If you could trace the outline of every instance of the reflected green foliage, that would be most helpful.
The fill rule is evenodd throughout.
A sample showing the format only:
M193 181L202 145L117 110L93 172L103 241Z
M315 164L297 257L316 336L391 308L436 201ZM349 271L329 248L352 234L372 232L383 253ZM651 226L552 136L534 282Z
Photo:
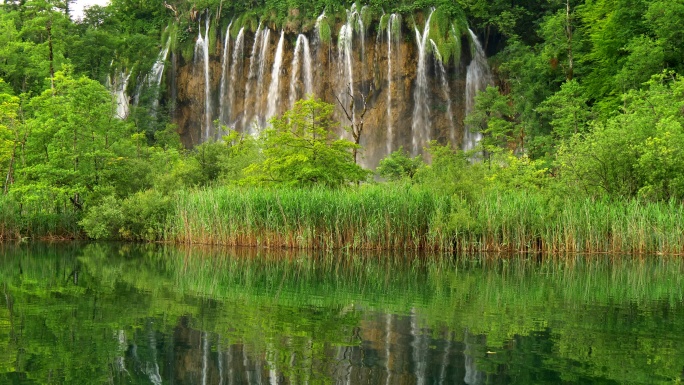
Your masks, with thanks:
M0 318L0 378L3 382L75 384L149 382L155 366L164 384L185 378L189 383L201 383L203 373L218 379L216 361L228 355L240 357L224 363L224 376L231 370L240 377L255 364L275 370L288 379L307 377L313 382L332 380L344 363L334 358L341 352L350 352L350 368L385 378L385 345L390 342L395 375L422 376L416 360L426 360L429 376L437 376L446 368L452 378L464 376L464 354L474 357L472 369L501 384L532 381L552 384L562 378L569 383L674 383L681 378L682 310L684 265L676 258L617 259L579 256L565 260L516 257L503 259L486 257L447 259L437 256L424 257L334 254L264 253L256 250L184 249L92 244L87 246L5 246L0 261L3 296ZM362 366L354 354L380 358ZM421 351L422 340L434 346ZM388 329L395 337L385 340ZM292 360L293 354L309 358ZM445 353L453 358L444 363Z

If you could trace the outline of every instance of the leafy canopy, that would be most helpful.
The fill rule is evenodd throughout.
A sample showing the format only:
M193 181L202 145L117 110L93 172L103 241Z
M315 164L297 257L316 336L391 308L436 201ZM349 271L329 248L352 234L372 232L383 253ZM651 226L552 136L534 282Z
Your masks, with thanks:
M339 123L333 117L334 106L319 99L310 98L296 102L293 108L280 117L271 120L271 126L262 133L263 160L248 166L245 171L246 177L244 182L254 184L266 185L273 184L303 186L324 185L330 187L339 187L346 184L359 182L365 179L369 173L354 162L352 150L359 147L348 140L337 138L335 133Z

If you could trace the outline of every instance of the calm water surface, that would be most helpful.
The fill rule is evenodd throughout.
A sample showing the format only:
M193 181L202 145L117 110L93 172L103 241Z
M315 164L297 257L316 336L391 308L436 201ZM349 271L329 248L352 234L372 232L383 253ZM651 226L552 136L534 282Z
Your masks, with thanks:
M573 257L564 259L424 256L419 258L405 255L361 255L139 246L113 244L0 246L0 384L507 384L680 384L684 379L684 263L678 258L643 258Z

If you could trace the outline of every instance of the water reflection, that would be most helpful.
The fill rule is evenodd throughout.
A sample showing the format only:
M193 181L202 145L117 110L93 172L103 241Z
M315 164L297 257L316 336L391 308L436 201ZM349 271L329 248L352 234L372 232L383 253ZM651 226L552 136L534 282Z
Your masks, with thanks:
M162 333L152 329L152 321L146 330L135 331L124 356L117 360L114 383L141 382L155 384L303 384L316 383L353 384L486 384L487 375L478 369L473 355L484 348L484 338L465 334L465 342L455 341L452 332L435 333L431 330L417 328L415 317L374 313L366 316L358 327L351 329L347 341L340 344L317 340L311 337L282 336L280 340L267 343L263 350L255 347L249 340L227 338L221 334L198 330L192 327L193 319L188 316L181 317L172 332Z
M681 380L684 361L684 263L678 259L580 257L548 259L473 257L463 258L328 254L279 253L250 250L175 249L170 247L92 244L59 246L0 246L0 286L5 302L0 301L0 383L111 384L454 384L657 383L674 384Z

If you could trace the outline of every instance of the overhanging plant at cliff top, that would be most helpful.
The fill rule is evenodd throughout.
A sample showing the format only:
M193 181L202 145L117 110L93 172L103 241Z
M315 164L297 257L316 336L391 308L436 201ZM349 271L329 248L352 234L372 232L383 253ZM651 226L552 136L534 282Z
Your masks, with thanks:
M454 2L442 0L401 2L382 0L372 0L366 3L349 1L341 2L332 2L328 0L299 1L267 0L252 2L251 6L241 2L228 3L217 0L207 0L192 4L180 3L176 6L174 15L182 15L177 21L193 29L198 18L204 16L204 10L210 10L214 20L234 20L231 30L231 35L235 35L240 28L244 27L249 31L254 32L259 21L272 29L285 29L288 33L303 32L313 32L317 18L325 12L321 25L325 30L323 42L329 42L327 30L331 30L331 36L336 33L338 25L345 22L347 17L346 10L355 5L359 12L366 30L378 32L386 28L388 23L382 23L383 15L394 13L402 14L404 22L403 29L412 34L417 19L421 19L418 25L425 20L431 9L435 9L430 28L430 37L436 44L445 63L453 57L458 61L460 50L460 37L467 28L466 16L462 7Z

